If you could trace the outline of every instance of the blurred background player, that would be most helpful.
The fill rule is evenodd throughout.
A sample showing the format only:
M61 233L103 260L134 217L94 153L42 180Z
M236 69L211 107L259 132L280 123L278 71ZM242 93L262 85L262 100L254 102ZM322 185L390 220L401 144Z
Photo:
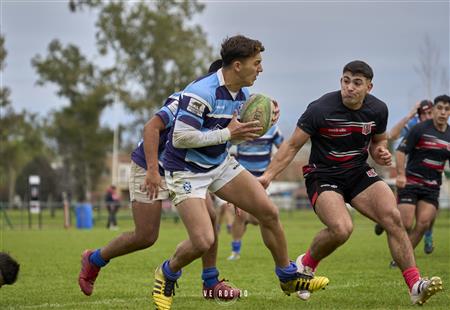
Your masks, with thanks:
M388 139L391 140L398 140L398 139L402 140L407 134L412 127L419 123L432 118L431 112L433 105L432 101L426 99L416 103L407 116L403 117L399 122L392 127L388 134Z
M0 288L4 285L12 285L17 279L18 274L19 272L20 266L17 261L12 258L9 254L2 252L0 252Z
M432 110L432 119L424 121L414 126L403 140L396 152L397 166L397 178L396 183L398 190L398 207L400 211L403 223L408 231L413 249L417 246L425 232L430 228L436 217L439 206L440 187L442 183L442 175L446 162L450 160L450 130L448 124L450 112L450 96L443 95L435 98ZM408 156L405 170L406 155Z
M403 118L389 131L388 136L389 140L394 143L394 149L396 149L403 139L408 133L411 128L417 124L424 121L428 120L432 118L431 112L433 105L432 101L426 99L416 103L407 116ZM425 234L424 245L424 253L429 254L433 252L432 225L429 230L427 230ZM385 229L379 224L375 224L375 232L377 235L381 235Z
M79 276L79 285L83 293L88 296L92 294L95 281L101 268L107 265L111 259L123 255L152 246L158 238L161 214L162 200L168 199L169 193L166 187L163 168L159 165L159 161L163 155L167 139L167 135L173 123L178 107L178 101L180 93L175 93L169 96L164 105L146 124L144 128L144 137L132 154L132 158L129 184L135 230L130 232L126 232L114 239L104 247L93 251L88 249L82 254L81 269ZM223 282L218 280L218 275L212 279L213 285L204 285L203 297L212 298L214 289L224 290L233 290ZM217 253L217 243L214 243L202 258L204 269L215 268ZM208 194L206 203L211 221L215 223L215 215L211 200ZM221 59L211 64L209 72L216 72L221 66Z
M237 161L252 174L257 178L263 174L270 162L274 145L279 148L284 139L277 125L274 125L261 137L255 140L242 143L237 145L236 154ZM240 258L242 239L246 229L247 224L257 225L258 221L255 217L244 211L241 210L235 214L231 230L233 240L231 244L232 252L228 259L229 260L236 260Z
M233 205L223 200L217 196L213 194L210 195L213 197L213 200L216 212L217 221L216 228L218 233L220 233L223 224L225 224L226 229L227 233L231 233L231 230L233 222Z

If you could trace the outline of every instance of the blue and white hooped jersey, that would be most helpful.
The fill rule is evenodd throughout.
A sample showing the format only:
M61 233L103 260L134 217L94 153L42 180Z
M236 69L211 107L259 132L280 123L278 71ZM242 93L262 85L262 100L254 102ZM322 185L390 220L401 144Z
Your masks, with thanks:
M175 122L182 122L200 131L208 131L226 128L231 120L234 111L239 110L244 102L248 99L249 95L247 88L241 88L237 93L234 98L226 87L221 68L215 73L211 73L198 79L187 86L182 93L180 97L179 108ZM174 147L172 141L172 128L166 148L166 152L163 161L164 168L169 171L180 171L207 172L221 164L225 159L228 153L229 142L222 144L196 148L183 149Z
M256 176L262 175L270 163L273 145L279 147L284 139L277 125L273 125L268 131L268 132L258 139L251 141L242 143L237 146L237 151L236 158L240 164L246 168L251 173Z
M178 109L179 99L181 92L176 92L168 97L163 106L154 114L160 117L163 122L165 126L164 130L160 132L159 143L158 148L159 170L160 173L163 177L164 173L161 161L164 153L168 135L169 132L174 123L176 113ZM143 139L141 139L136 149L131 153L131 159L138 165L143 168L147 170L147 165L144 152Z
M409 120L407 123L402 129L400 133L400 135L398 139L394 141L393 146L393 147L395 151L406 136L407 136L411 128L415 126L416 124L420 123L420 119L416 114L416 116Z

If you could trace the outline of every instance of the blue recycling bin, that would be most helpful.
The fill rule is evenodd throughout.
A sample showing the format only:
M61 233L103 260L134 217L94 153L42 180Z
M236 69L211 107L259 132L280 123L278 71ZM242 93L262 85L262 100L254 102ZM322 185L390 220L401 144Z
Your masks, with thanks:
M89 203L80 203L78 204L77 204L75 209L76 217L76 227L79 229L91 229L93 226L93 214L92 205Z

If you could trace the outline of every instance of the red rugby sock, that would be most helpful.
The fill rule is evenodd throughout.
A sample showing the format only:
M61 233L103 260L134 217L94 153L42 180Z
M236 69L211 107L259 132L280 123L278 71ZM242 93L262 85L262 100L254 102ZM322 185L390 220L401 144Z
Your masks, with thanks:
M315 260L315 259L311 257L310 252L309 248L303 257L302 260L303 265L312 268L313 271L315 271L320 261L321 260Z
M408 285L410 291L415 283L420 279L420 275L419 271L417 267L410 267L406 269L402 272L402 274L403 276L407 285Z

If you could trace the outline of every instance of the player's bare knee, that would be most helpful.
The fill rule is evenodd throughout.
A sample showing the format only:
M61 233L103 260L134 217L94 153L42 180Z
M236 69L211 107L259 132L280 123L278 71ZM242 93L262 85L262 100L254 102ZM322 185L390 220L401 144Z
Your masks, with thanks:
M196 240L191 240L192 243L194 247L194 251L199 254L202 254L209 250L214 243L215 239L214 240L214 235L211 236L207 235L208 236L203 236L199 238L196 238Z
M415 229L420 232L424 232L430 228L431 226L431 221L422 219L418 219L416 222L416 226Z
M353 224L350 222L344 222L346 223L341 223L332 227L329 228L331 232L333 235L335 241L341 244L345 243L349 238L352 233L353 229Z
M265 226L269 226L279 221L279 212L277 208L275 207L268 207L258 214L253 214L259 222L260 224Z
M143 249L153 246L151 245L154 245L158 238L158 232L154 233L155 232L150 232L146 234L140 234L135 236L135 243L138 248Z
M385 230L389 232L392 228L393 229L403 228L403 224L399 210L397 208L393 208L393 209L388 212L387 212L380 217L380 223L385 229Z

